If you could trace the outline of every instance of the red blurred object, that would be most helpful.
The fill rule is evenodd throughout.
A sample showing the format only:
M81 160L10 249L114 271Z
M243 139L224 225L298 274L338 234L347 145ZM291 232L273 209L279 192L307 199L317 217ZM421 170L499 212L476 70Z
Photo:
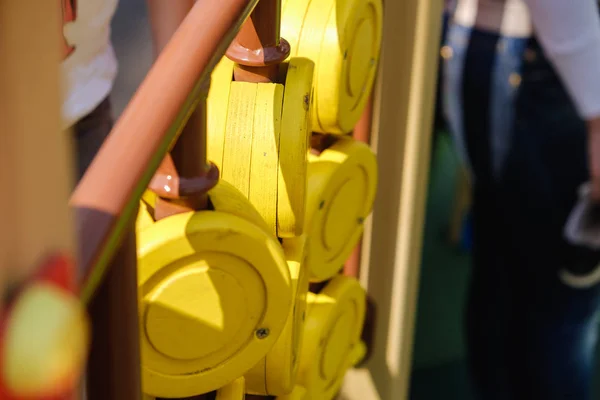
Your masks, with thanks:
M47 258L47 259L33 276L20 287L17 292L4 307L0 319L0 400L76 400L76 388L71 386L72 378L65 382L56 382L54 386L55 388L51 394L42 394L38 396L21 396L11 392L4 381L3 364L5 336L11 317L14 305L28 285L35 283L49 283L56 287L73 294L77 293L76 287L75 270L75 266L72 258L64 254L58 253Z

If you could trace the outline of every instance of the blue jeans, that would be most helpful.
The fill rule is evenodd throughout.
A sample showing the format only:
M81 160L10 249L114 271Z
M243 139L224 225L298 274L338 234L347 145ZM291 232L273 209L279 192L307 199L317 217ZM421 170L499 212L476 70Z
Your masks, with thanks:
M578 116L558 77L534 39L511 38L450 24L446 45L452 48L452 55L444 61L444 110L459 151L473 174L473 263L466 315L466 336L470 369L478 399L487 400L538 400L591 400L591 381L598 330L598 311L600 300L600 285L594 282L584 287L573 287L560 277L565 273L584 275L594 270L600 261L600 253L571 245L563 239L562 229L576 201L577 187L588 179L585 124Z
M91 112L79 120L72 128L75 139L76 173L76 183L80 180L110 132L113 125L113 119L110 98L107 97Z

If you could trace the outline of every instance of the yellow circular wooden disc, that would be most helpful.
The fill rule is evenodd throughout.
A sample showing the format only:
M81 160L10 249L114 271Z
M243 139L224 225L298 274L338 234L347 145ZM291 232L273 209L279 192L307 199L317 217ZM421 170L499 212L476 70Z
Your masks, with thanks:
M377 165L375 155L366 144L341 136L336 143L318 156L309 155L307 211L306 231L310 238L307 265L311 281L323 281L331 278L339 271L357 243L363 230L363 221L371 212L377 185Z
M292 279L292 288L295 300L290 309L286 325L275 345L263 360L245 375L248 393L260 395L283 395L291 392L295 385L299 360L299 354L303 338L304 323L306 306L306 299L308 291L308 276L304 263L306 256L305 238L304 237L284 247L285 252Z
M234 186L223 180L219 180L216 186L211 189L208 193L209 198L212 205L215 210L234 215L245 219L262 228L267 232L270 232L268 227L254 206ZM155 223L153 215L153 210L155 203L156 195L148 189L141 198L136 224L136 228L138 232Z
M345 134L352 130L361 116L371 91L376 73L381 44L382 32L383 9L381 0L313 0L306 6L307 0L287 0L282 20L282 32L290 43L297 43L297 50L292 49L292 54L298 57L307 57L316 63L314 112L312 116L312 130L323 133Z
M208 192L209 199L213 206L214 210L238 216L251 222L255 225L261 228L266 232L272 234L269 228L256 209L249 201L246 197L244 197L232 184L220 179L216 186Z
M300 58L291 58L287 67L281 124L279 159L279 171L277 213L277 236L282 237L293 237L302 235L305 215L306 189L307 157L310 135L310 107L312 100L312 86L314 71L314 63L308 59Z
M338 275L318 294L309 293L304 338L300 362L298 383L305 387L309 393L308 399L332 400L339 390L347 369L351 367L354 360L357 346L361 346L360 338L364 322L366 305L366 293L356 279Z
M212 161L221 171L223 160L223 154L225 139L226 126L230 96L230 88L233 77L234 62L223 56L223 58L211 73L211 84L207 100L207 154L208 160Z
M175 215L159 221L139 233L138 244L138 282L140 289L140 312L143 386L146 394L158 397L185 397L218 389L242 375L263 358L272 347L285 325L292 299L290 275L281 246L271 235L243 218L217 211L204 211Z
M245 388L245 379L242 377L237 379L221 389L217 390L216 399L214 400L244 400L246 391Z
M50 398L60 394L66 387L75 386L84 369L89 341L89 326L85 311L77 297L48 284L37 283L25 290L17 300L9 318L4 340L4 353L1 361L5 384L14 393L25 398Z

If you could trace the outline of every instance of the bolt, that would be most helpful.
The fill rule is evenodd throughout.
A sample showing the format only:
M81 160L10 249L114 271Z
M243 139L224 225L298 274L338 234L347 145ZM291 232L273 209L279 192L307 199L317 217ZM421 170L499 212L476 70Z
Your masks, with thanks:
M268 328L261 328L256 331L256 337L259 339L264 339L269 336L270 332Z

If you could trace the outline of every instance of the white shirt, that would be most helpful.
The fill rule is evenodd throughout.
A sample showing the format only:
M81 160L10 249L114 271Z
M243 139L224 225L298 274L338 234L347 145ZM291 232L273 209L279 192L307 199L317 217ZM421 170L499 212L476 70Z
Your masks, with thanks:
M62 63L63 97L62 113L63 117L63 127L67 129L98 106L110 94L117 72L117 61L110 40L110 24L119 0L61 0L63 9L64 59Z
M458 0L454 18L457 23L468 26L476 26L483 29L499 32L507 36L528 37L534 31L547 56L554 66L571 96L581 116L586 119L600 116L600 16L597 0Z

